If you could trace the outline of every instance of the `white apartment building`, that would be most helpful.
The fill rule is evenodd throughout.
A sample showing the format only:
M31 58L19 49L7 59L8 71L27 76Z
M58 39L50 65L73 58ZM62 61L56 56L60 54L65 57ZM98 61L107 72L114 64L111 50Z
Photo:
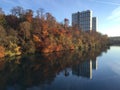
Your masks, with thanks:
M96 22L93 21L97 21L96 20L95 16L93 19L92 16L92 11L91 10L87 10L85 11L74 13L72 15L72 25L74 26L78 26L78 28L84 31L88 31L93 30L91 29L97 30L95 28L98 28L96 26ZM93 28L93 27L94 27L94 28Z

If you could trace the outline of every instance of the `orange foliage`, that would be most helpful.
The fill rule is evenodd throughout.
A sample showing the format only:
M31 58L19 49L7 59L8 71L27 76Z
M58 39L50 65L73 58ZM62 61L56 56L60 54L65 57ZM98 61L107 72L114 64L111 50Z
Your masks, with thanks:
M70 49L73 50L74 48L73 44L72 46L71 44Z
M38 51L42 50L40 49L43 48L44 45L43 44L41 40L37 35L33 35L33 40L35 44L37 52Z
M32 17L28 15L26 17L27 21L31 23L32 21Z
M33 40L36 42L41 42L41 41L37 35L33 35Z
M55 51L61 51L63 48L61 44L57 46L56 45Z
M27 21L31 23L33 19L32 17L33 15L33 11L29 9L28 9L26 13L26 17L25 17Z
M44 43L43 41L44 45L42 51L42 52L46 53L55 51L54 50L54 47L56 46L52 45L54 44L46 41L50 39L47 39Z
M5 55L5 50L1 45L0 47L0 58L4 57Z
M51 51L47 48L45 48L41 51L44 53L49 53Z

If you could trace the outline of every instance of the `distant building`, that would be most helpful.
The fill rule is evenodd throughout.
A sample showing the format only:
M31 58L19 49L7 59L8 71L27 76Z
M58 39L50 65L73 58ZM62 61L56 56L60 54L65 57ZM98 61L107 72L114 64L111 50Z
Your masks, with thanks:
M96 17L92 18L92 11L91 10L87 10L85 11L74 13L72 15L72 26L78 26L78 28L84 31L89 31L93 29L92 27L94 26L94 28L97 28L96 26L97 24L95 22L96 18L94 18ZM94 21L94 22L93 23L93 21ZM95 29L95 30L96 30L97 29Z
M92 17L92 29L93 31L97 31L97 18L96 17Z
M69 21L66 17L64 20L64 24L66 28L67 27L69 26Z

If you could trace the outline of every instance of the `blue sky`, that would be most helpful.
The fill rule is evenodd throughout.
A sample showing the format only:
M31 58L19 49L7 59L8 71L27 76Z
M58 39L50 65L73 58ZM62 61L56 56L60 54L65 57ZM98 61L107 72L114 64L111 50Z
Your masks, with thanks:
M89 9L93 11L93 16L96 16L98 19L98 31L109 36L120 36L120 0L0 0L0 6L7 14L11 13L9 12L13 7L17 6L21 6L25 9L31 9L35 11L39 8L43 8L45 12L49 12L55 17L58 22L63 22L64 18L68 18L70 21L71 23L71 17L72 13L74 13L80 11L87 10Z

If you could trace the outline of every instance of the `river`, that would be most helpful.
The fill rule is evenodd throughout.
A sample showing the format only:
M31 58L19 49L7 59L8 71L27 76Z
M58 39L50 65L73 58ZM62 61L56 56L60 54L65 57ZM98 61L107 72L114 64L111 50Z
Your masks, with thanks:
M103 48L86 51L81 52L77 50L71 51L65 51L47 54L41 54L32 55L21 57L20 56L11 58L9 59L4 59L0 60L0 90L120 90L120 47L118 46L112 46L108 48Z

